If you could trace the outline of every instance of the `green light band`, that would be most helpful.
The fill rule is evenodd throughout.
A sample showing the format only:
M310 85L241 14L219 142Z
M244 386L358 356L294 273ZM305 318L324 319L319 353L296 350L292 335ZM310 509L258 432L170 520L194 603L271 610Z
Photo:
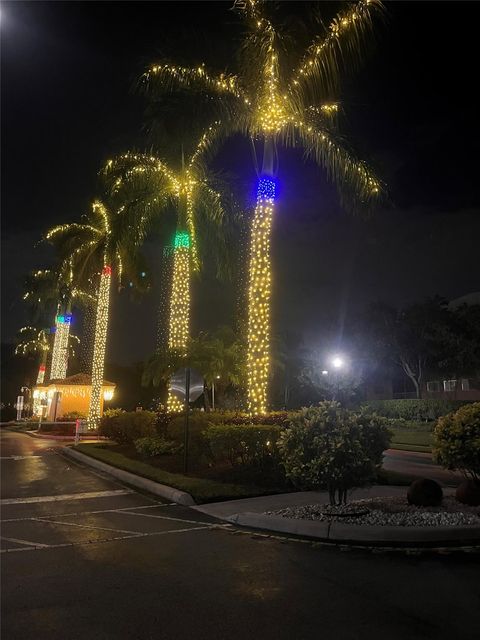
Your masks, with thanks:
M183 247L188 248L190 247L190 237L188 233L186 232L177 232L174 239L174 247L177 248Z

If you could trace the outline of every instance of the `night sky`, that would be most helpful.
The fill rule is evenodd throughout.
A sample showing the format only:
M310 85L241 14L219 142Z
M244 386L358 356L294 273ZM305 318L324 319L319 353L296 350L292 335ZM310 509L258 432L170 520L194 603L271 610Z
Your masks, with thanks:
M281 150L279 179L280 195L274 226L274 331L290 328L303 333L311 344L321 341L326 327L337 328L378 298L401 305L436 294L453 299L479 290L478 248L480 225L478 90L478 2L388 2L388 22L378 26L378 43L361 71L345 81L343 131L359 154L367 158L388 186L392 203L369 221L350 218L341 211L335 192L316 167L303 161L299 153ZM22 304L22 280L30 269L47 267L53 256L47 245L34 246L51 225L80 218L98 192L96 174L106 159L133 146L146 149L148 143L143 130L145 100L131 89L146 65L165 56L184 64L205 63L216 70L235 69L234 51L242 32L240 19L229 9L234 2L2 2L2 339L10 343L26 319ZM114 297L108 359L126 364L143 359L154 350L157 287L141 304L132 304L125 295ZM194 328L206 330L232 318L235 296L230 287L207 278L195 288ZM240 182L253 185L255 176L247 143L236 139L226 146L215 164L236 173ZM281 2L278 11L279 20L291 15L306 19L311 3ZM161 247L151 241L147 249L154 278ZM319 3L327 18L342 3Z

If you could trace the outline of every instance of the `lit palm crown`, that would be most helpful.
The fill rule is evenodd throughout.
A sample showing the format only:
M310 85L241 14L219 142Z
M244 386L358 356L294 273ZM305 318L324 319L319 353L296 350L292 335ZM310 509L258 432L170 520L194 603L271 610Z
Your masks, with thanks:
M42 355L50 351L50 342L49 338L50 332L48 329L40 329L30 326L19 329L19 342L15 350L15 354L24 356L31 355ZM69 336L69 348L70 354L73 358L75 355L75 347L80 343L80 339L76 336L70 333Z
M285 41L265 15L263 1L248 0L236 4L246 17L248 32L241 51L241 75L209 73L203 64L195 68L180 67L169 63L153 64L141 78L147 94L158 95L175 90L186 90L215 95L220 120L228 133L238 131L254 137L272 138L290 146L301 146L306 154L327 170L329 177L334 180L343 196L350 193L363 203L368 204L379 196L382 190L381 184L364 162L355 159L336 133L335 119L339 106L335 98L338 94L340 73L347 63L356 63L361 56L364 42L373 31L373 15L382 12L383 6L379 0L361 0L339 13L322 36L317 36L300 59L296 68L287 68L284 58Z
M146 225L172 201L178 206L178 224L179 228L188 230L193 270L198 270L200 265L197 244L197 220L203 213L208 217L208 221L220 226L224 220L225 214L223 203L224 195L214 188L215 180L206 165L206 157L211 154L218 139L219 125L217 121L204 132L189 159L177 170L172 169L165 161L153 155L131 152L126 153L108 162L105 168L105 174L110 177L112 193L118 198L124 189L131 195L136 192L136 205L142 208L142 217ZM184 208L179 207L180 203L184 203Z
M145 284L139 276L141 269L139 265L141 258L138 248L145 236L145 220L138 216L134 203L128 201L116 208L108 208L98 200L92 204L91 212L84 216L84 222L59 225L49 230L45 236L47 240L55 244L61 256L63 255L62 270L68 272L71 283L84 283L100 272L106 264L116 271L119 286L121 286L125 274L139 289ZM89 295L72 284L74 293L80 297Z

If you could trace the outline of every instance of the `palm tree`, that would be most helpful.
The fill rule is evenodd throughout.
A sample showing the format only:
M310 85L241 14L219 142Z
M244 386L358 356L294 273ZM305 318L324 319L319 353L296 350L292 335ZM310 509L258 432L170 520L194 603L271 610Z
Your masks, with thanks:
M236 334L231 327L223 326L211 334L202 333L190 342L188 350L189 354L188 358L190 366L199 371L205 379L204 399L206 410L210 409L209 389L212 394L212 408L215 408L215 388L220 393L230 386L239 387L243 381L244 367L244 349Z
M47 358L51 349L50 330L47 328L41 329L31 326L27 326L19 329L19 341L15 350L15 355L30 356L40 356L40 361L36 384L43 384L45 377ZM78 337L70 333L69 335L68 346L69 355L75 356L75 345L81 344Z
M166 208L173 202L176 214L176 231L173 244L173 261L168 334L168 349L186 356L190 330L190 291L191 273L200 271L198 236L210 235L209 243L214 246L218 272L225 263L225 237L222 229L226 218L223 202L225 196L218 191L220 181L208 172L205 159L211 151L219 123L215 123L202 134L192 154L186 161L182 152L180 167L175 169L156 156L129 152L109 162L105 172L111 177L113 191L118 198L124 185L138 193L138 200L142 202L144 219L154 220L159 214L164 215ZM169 394L167 405L168 411L180 411L184 408L173 395ZM167 354L160 354L158 360L168 360Z
M53 315L54 334L51 363L50 379L65 379L68 365L70 338L70 328L72 317L72 306L74 302L78 305L84 306L91 303L92 296L75 284L73 272L70 259L63 259L54 269L42 270L37 270L28 275L25 283L26 289L23 299L29 304L31 321L35 324L44 324L49 323ZM79 339L74 336L73 340Z
M97 305L92 370L92 387L88 418L88 426L92 429L97 428L101 412L101 399L108 328L110 295L112 276L116 276L120 287L124 272L128 273L128 278L140 288L142 284L138 267L138 248L144 237L144 224L127 202L116 209L108 208L103 202L94 201L91 212L86 216L85 222L60 225L50 230L46 235L47 239L60 245L63 252L68 254L72 270L79 281L83 277L90 278L93 273L100 273L100 280L97 293Z
M263 145L262 169L258 171L257 204L252 224L250 255L250 281L248 295L248 403L251 414L264 414L267 408L267 387L270 363L270 238L275 199L275 178L278 168L278 145L296 146L326 170L328 177L336 183L344 203L368 206L380 195L381 185L364 162L357 160L339 137L335 126L340 73L349 65L357 63L373 30L373 16L383 10L380 0L361 0L339 13L322 35L315 37L296 65L289 65L288 43L266 16L265 3L258 0L246 0L234 5L241 9L247 24L247 34L240 52L240 74L210 73L202 63L194 68L186 68L163 62L152 65L142 77L145 92L155 96L182 90L216 98L215 103L226 134L240 132L249 136L255 151L255 140Z

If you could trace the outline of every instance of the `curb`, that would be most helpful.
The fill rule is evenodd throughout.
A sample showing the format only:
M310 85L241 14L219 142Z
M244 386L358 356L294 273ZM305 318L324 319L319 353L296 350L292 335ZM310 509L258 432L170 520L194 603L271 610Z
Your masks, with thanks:
M24 433L29 436L34 438L50 440L69 441L73 442L75 440L75 436L69 436L49 435L47 431L47 433L39 433L36 431L23 431L20 433ZM108 438L101 436L89 436L86 434L80 434L80 441L84 440L101 441L107 441Z
M110 465L74 450L69 447L64 447L62 451L65 455L97 469L105 472L125 483L132 486L162 497L181 505L186 506L191 506L196 504L192 496L188 493L156 482Z
M246 527L301 536L318 539L326 542L343 544L350 543L361 545L377 545L390 546L397 545L408 546L412 545L431 546L439 543L449 546L462 546L469 543L480 544L480 525L466 525L459 527L416 527L374 526L364 527L357 525L349 525L336 522L329 522L293 519L250 512L245 512L222 518L232 524Z

